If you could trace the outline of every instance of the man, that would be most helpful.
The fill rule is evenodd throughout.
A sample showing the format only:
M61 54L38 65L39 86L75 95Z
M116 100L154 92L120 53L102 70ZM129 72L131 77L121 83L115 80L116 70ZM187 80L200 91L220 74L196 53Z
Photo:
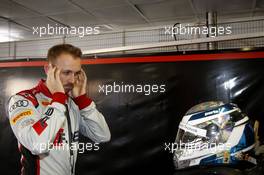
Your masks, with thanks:
M87 80L86 75L81 66L81 59L82 53L80 49L68 44L62 44L51 47L48 52L48 64L43 67L47 76L46 81L41 79L37 86L31 89L22 91L11 97L9 103L9 112L10 124L19 144L19 149L22 155L21 161L22 163L22 174L59 175L65 175L74 174L75 164L77 156L78 140L78 134L80 130L80 133L97 143L102 142L106 142L110 140L110 132L106 122L103 116L96 108L95 104L91 99L87 97L86 90Z

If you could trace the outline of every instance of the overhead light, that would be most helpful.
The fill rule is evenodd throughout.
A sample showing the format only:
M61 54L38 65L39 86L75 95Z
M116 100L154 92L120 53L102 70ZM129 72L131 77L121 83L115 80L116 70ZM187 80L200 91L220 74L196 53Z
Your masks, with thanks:
M11 33L6 29L0 29L0 42L9 42L17 40L22 38L19 33L18 31L12 31Z
M246 47L242 48L242 51L250 51L252 49L249 47Z
M102 25L102 26L110 30L114 30L112 29L114 28L109 25L106 24Z
M0 42L8 42L13 41L15 40L10 37L1 35L0 36Z

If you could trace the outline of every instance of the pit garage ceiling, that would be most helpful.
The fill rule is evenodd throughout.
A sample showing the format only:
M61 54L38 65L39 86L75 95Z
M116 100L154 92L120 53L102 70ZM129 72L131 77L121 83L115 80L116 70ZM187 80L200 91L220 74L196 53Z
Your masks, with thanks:
M25 40L33 37L32 32L32 26L45 26L48 24L52 25L71 26L100 26L100 31L107 31L134 28L137 27L146 27L167 24L172 24L178 22L182 23L191 22L205 22L205 11L217 11L219 19L230 19L234 18L264 16L264 0L0 0L0 40L7 38L10 40Z

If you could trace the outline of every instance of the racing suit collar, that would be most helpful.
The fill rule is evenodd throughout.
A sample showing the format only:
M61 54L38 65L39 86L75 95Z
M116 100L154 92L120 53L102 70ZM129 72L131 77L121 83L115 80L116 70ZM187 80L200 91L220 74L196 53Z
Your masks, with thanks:
M47 81L43 79L41 79L38 84L37 87L37 89L41 92L46 96L50 98L53 98L53 96L51 92L49 90L45 83ZM70 97L69 94L65 93L66 96L69 97Z
M46 96L50 98L52 98L52 94L49 90L45 83L47 81L43 79L41 79L38 84L37 87L39 90L41 92Z
M53 96L51 92L49 90L46 84L46 80L42 79L41 78L36 88L42 93L46 96L50 98L54 97ZM66 98L71 97L70 95L65 93L65 95L68 97Z

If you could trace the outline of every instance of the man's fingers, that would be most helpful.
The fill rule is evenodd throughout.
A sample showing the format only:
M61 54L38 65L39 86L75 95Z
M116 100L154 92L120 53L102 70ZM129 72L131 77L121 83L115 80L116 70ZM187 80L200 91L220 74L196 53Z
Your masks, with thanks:
M81 68L81 72L77 75L76 82L78 82L79 83L84 81L84 74Z
M60 75L61 69L57 68L56 67L55 78L56 80L60 80Z
M47 76L49 76L50 75L52 67L51 68L51 64L48 65Z
M49 68L47 73L47 77L50 78L54 79L55 78L54 74L55 68L56 70L56 67L52 67L51 63L50 65L49 63Z
M56 79L56 76L58 69L59 68L55 67L53 73L54 78Z
M84 76L83 72L81 72L78 77L80 81L83 81L84 80Z
M81 68L82 76L83 80L86 81L87 81L87 77L85 71L82 69Z
M56 74L57 68L55 66L52 68L51 77L54 79L56 79Z

